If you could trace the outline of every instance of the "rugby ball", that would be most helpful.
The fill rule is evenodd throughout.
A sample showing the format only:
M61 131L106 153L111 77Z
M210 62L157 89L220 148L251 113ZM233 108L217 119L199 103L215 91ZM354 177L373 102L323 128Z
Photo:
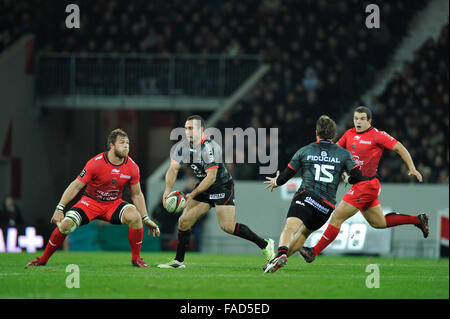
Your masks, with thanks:
M179 191L174 191L169 194L166 199L166 210L170 213L178 213L182 212L186 204L186 199L183 193Z

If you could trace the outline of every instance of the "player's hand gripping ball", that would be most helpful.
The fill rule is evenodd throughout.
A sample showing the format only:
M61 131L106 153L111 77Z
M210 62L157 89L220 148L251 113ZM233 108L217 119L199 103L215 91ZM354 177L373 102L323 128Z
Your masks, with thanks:
M166 210L170 213L178 213L182 212L186 204L186 199L183 193L179 191L174 191L169 194L166 199Z

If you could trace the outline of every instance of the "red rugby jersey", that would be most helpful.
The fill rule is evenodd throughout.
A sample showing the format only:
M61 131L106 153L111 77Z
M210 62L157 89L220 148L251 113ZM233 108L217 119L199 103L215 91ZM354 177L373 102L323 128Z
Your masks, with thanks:
M379 162L384 148L385 148L391 151L397 142L397 140L384 131L380 131L374 127L371 127L363 132L357 133L355 128L349 129L345 133L337 143L340 146L350 151L356 163L360 165L362 173L365 176L371 177L376 175Z
M123 190L126 184L130 183L130 186L138 183L140 179L139 167L128 155L121 165L114 165L108 160L107 151L96 156L89 160L80 174L77 179L87 185L87 186L83 195L87 196L98 201L112 201L121 198Z

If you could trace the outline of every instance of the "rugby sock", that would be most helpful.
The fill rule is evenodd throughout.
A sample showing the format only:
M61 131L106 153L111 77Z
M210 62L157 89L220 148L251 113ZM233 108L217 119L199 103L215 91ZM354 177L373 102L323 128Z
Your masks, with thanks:
M277 257L279 257L283 255L287 255L288 249L289 248L285 246L282 246L278 247L278 252Z
M50 237L43 254L40 258L44 261L47 262L48 260L52 255L61 245L64 241L67 236L66 234L61 233L58 227L56 227Z
M318 243L314 246L314 251L313 256L316 256L330 244L336 238L339 233L340 229L330 224L329 224Z
M252 231L251 231L249 227L244 224L236 223L233 235L240 237L253 242L261 249L267 248L266 247L268 243L262 238L257 235Z
M399 225L408 224L412 224L417 225L420 223L418 218L416 216L401 214L394 212L390 213L385 215L386 224L386 227L391 227Z
M178 241L176 255L175 260L182 262L184 261L185 253L189 245L190 236L192 231L190 228L189 230L185 231L178 230Z
M128 231L128 237L130 245L132 255L132 259L133 261L140 257L140 252L142 244L143 238L143 227L139 229L134 229L130 227Z

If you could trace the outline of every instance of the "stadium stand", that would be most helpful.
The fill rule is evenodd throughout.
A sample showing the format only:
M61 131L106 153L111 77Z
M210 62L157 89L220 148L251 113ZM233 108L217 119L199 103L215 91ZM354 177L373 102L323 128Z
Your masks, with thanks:
M24 34L30 32L36 31L33 17L32 12L32 6L29 2L23 1L4 0L0 2L0 52L5 49Z
M221 127L237 126L242 127L278 127L280 131L280 144L279 167L284 167L299 145L303 145L313 140L313 122L326 109L328 114L338 120L359 95L372 83L375 69L379 69L386 65L388 58L405 32L408 20L424 3L419 4L412 1L412 8L401 1L391 5L382 4L382 15L387 17L381 28L374 32L362 27L355 27L364 23L360 8L361 2L349 2L339 1L332 4L322 1L306 1L307 9L300 12L291 9L292 2L282 3L275 12L284 14L266 14L267 23L260 24L258 35L247 41L249 48L256 47L261 39L265 40L260 52L273 66L271 71L254 91L237 105L233 113L222 120ZM252 179L262 179L255 166L237 163L235 171L237 178ZM352 21L347 27L343 27L343 21ZM399 15L405 18L397 25Z
M428 39L420 49L415 52L413 61L405 63L401 72L395 75L383 94L373 98L374 121L377 127L389 132L403 143L409 149L417 167L424 174L424 182L433 183L448 183L448 173L449 154L447 146L449 141L449 115L448 111L449 95L448 89L449 83L449 64L448 23L442 30L438 40ZM388 152L382 159L380 173L384 180L390 182L411 182L407 175L406 168L395 154Z
M0 12L15 12L0 18L0 51L25 32L34 32L39 36L38 48L47 52L71 52L215 54L237 55L242 54L258 54L273 67L253 91L236 105L231 114L226 114L219 124L219 128L232 127L279 127L279 167L284 167L296 149L314 139L311 135L316 118L326 110L329 115L337 120L345 113L362 92L372 84L375 71L383 67L405 33L411 17L429 1L398 1L393 2L349 0L332 1L320 0L304 0L302 10L295 10L298 3L292 0L282 1L228 1L212 0L201 2L192 0L167 2L137 0L132 2L99 0L94 3L83 0L77 2L82 9L81 28L78 32L68 31L62 24L52 29L37 23L50 10L58 10L50 4L35 11L38 1L2 1L6 9ZM448 182L448 151L444 146L448 141L448 37L448 26L437 43L430 41L417 53L414 62L406 64L403 72L396 75L386 91L380 97L373 97L374 123L406 144L428 182ZM390 154L383 159L380 173L384 180L395 182L409 182L406 175L397 168L401 163ZM379 4L383 18L380 30L364 28L365 14L364 8L370 3ZM233 169L237 179L264 179L258 173L256 165L237 164ZM142 82L136 81L130 92L143 92ZM95 83L96 90L102 90L101 83ZM427 110L427 115L419 116L422 110ZM21 23L10 23L12 19Z

